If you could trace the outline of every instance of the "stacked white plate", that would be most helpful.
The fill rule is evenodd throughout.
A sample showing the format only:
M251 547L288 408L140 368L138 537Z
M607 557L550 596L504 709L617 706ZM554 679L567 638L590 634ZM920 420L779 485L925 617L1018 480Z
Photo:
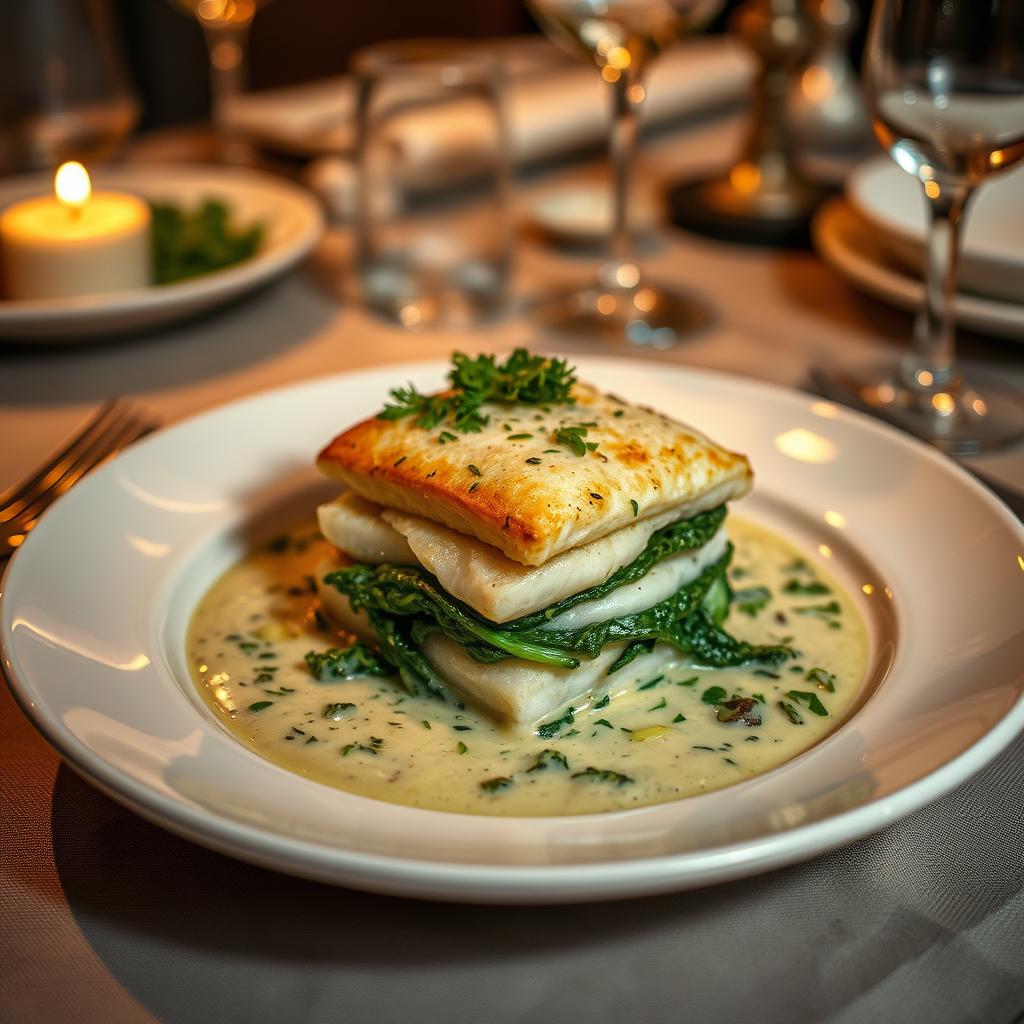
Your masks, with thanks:
M878 155L858 167L848 178L845 199L835 199L820 210L813 228L814 243L823 259L853 284L876 297L908 310L919 309L923 301L922 267L928 210L920 183L885 155ZM964 327L1009 338L1024 340L1024 168L994 177L979 190L969 206L965 220L956 305L958 320Z

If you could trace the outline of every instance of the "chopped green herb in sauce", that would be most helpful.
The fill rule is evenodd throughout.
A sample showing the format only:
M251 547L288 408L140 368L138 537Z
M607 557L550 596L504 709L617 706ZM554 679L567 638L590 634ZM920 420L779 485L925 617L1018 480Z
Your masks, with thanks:
M608 769L600 769L589 766L582 771L572 774L571 778L609 783L615 786L621 786L632 784L634 780L624 774Z
M509 788L513 785L513 780L505 776L499 776L484 781L479 784L480 789L487 793L493 794Z
M815 580L808 582L803 582L797 579L790 579L782 586L782 591L787 594L791 594L811 596L830 594L831 592L830 588L819 581Z
M720 686L712 686L704 691L701 696L701 701L706 704L714 706L722 702L727 696L727 691Z
M572 726L574 722L575 713L573 709L569 708L560 719L543 724L537 728L536 732L539 737L549 739L557 735L563 728L567 728Z
M353 703L347 702L341 703L332 703L325 705L321 713L321 717L333 721L340 721L346 717L347 713L355 710L357 706Z
M796 702L804 705L813 714L824 717L829 714L823 703L814 691L799 691L791 690L786 692L786 697Z
M564 770L569 770L569 765L568 760L563 754L556 750L550 748L541 751L535 762L527 771L531 773L546 770L551 767L556 766Z
M809 670L806 675L807 681L812 682L820 689L829 692L835 692L836 676L819 667L816 667Z
M359 640L346 648L331 648L326 651L309 651L305 656L305 660L311 674L320 682L332 682L368 676L391 676L395 674L395 668L384 660L381 655Z
M735 592L733 598L735 605L739 611L751 617L755 616L771 601L771 594L768 588L763 586L752 586Z

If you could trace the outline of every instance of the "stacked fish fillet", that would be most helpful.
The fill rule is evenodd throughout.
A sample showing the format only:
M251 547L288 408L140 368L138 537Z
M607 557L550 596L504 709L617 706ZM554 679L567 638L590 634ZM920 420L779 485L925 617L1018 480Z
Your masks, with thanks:
M393 406L338 435L318 456L318 467L348 488L339 499L318 509L321 532L339 550L339 560L317 572L324 609L346 628L370 641L412 692L453 693L506 720L533 724L565 705L596 697L674 659L710 667L782 660L784 649L756 647L735 639L721 628L731 597L725 574L732 552L724 529L725 503L748 492L753 477L746 459L715 444L696 429L578 382L558 363L564 387L546 394L500 384L491 390L516 395L513 401L477 400L470 416L459 417L459 387L433 396L394 392L407 407ZM502 367L490 356L462 362L498 373L547 362L519 351Z

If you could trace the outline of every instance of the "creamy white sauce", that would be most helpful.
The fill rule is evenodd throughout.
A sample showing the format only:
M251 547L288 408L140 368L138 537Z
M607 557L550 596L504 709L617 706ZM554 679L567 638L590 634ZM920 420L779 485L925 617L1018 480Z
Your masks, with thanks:
M329 551L312 526L294 531L286 551L257 550L223 576L211 589L195 613L188 640L188 654L200 692L238 739L264 757L310 779L373 798L419 807L488 815L547 815L593 813L669 801L743 781L791 759L831 731L852 703L864 679L868 657L866 628L852 600L819 565L797 566L801 556L780 538L731 516L726 527L735 546L733 585L737 592L758 584L770 588L771 602L751 616L734 606L727 628L745 640L776 643L789 636L801 656L769 675L749 668L705 671L677 662L639 678L627 669L611 677L606 697L578 701L573 722L546 739L526 727L501 726L475 709L406 694L396 680L372 678L325 684L312 679L304 663L305 652L339 645L349 637L317 625L316 600L306 578ZM711 703L713 686L740 696L759 697L760 726L721 723ZM783 587L791 581L828 587L823 594L786 593ZM814 697L821 701L824 717L809 710ZM325 717L327 704L352 705ZM779 703L785 703L801 723L796 725ZM547 750L547 766L532 771Z

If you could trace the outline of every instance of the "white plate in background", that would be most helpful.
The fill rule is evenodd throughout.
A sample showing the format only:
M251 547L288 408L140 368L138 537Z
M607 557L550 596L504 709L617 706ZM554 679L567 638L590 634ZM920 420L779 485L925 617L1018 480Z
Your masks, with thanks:
M390 367L316 380L227 405L151 436L88 476L46 514L8 566L0 604L4 667L21 707L69 764L116 800L179 835L247 861L331 883L406 896L497 903L553 903L611 899L691 888L754 874L808 858L874 831L949 791L1001 752L1024 724L1024 528L987 491L937 452L871 420L804 394L737 378L636 360L580 359L580 378L690 420L726 445L749 453L758 479L755 494L740 505L743 516L766 525L822 559L855 596L870 626L873 692L833 734L792 761L766 774L716 792L635 810L577 817L495 818L413 809L356 796L289 773L242 746L208 710L189 678L184 643L190 613L208 586L253 543L274 533L268 512L293 516L295 501L312 510L318 477L311 464L315 451L338 430L378 409L396 382L429 389L443 384L446 367L438 363Z
M138 163L97 170L93 175L93 187L128 191L150 201L168 201L190 208L208 198L223 201L230 209L232 221L242 226L261 221L266 227L261 249L249 259L229 267L183 281L112 293L55 300L12 300L0 298L0 337L29 341L89 341L166 324L224 304L279 277L307 255L322 233L323 221L320 205L310 193L280 178L253 170L199 165ZM52 175L30 175L0 181L0 210L21 198L53 192Z
M990 178L980 187L968 206L963 223L962 255L958 275L959 290L1024 305L1024 167ZM900 168L889 156L883 154L864 162L851 173L846 183L846 196L853 207L877 230L883 246L920 277L922 271L927 212L927 203L920 181Z
M880 240L879 233L842 198L829 200L818 212L812 224L812 237L816 251L829 266L864 292L907 311L918 312L924 303L924 284L898 260ZM954 300L957 323L969 329L1009 339L1024 340L1024 305L966 293L959 291Z

